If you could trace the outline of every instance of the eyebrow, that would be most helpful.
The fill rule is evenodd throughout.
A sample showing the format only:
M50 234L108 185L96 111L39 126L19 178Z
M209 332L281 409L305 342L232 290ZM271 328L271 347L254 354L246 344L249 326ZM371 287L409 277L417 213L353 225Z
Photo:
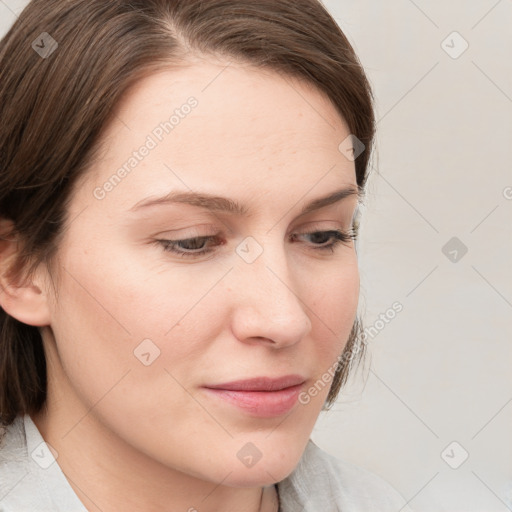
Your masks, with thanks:
M225 212L240 216L249 216L251 213L249 208L230 198L205 193L201 193L189 191L185 192L174 191L161 197L151 197L141 200L127 211L134 212L147 207L166 204L186 204L206 209L213 212ZM350 186L345 188L339 189L325 196L315 199L303 206L298 215L301 216L338 202L348 197L361 195L357 188Z

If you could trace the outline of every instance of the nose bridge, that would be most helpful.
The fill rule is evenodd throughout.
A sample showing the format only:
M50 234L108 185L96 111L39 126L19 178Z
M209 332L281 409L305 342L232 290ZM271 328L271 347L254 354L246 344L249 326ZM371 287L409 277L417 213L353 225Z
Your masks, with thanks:
M236 265L236 271L233 277L238 283L233 325L239 339L256 338L266 338L280 345L295 343L305 336L311 328L311 322L297 286L296 276L292 274L286 255L286 249L282 243L276 242L276 236L267 236L263 244L250 236L244 240L236 250L240 258Z

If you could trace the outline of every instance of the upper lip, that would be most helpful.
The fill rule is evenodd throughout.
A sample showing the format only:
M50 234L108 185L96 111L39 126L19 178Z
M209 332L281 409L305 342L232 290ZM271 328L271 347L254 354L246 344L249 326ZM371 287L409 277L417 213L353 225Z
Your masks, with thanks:
M233 381L225 383L210 385L206 385L205 388L214 389L236 391L277 391L304 383L306 379L299 375L288 375L276 378L266 377L258 377L249 379Z

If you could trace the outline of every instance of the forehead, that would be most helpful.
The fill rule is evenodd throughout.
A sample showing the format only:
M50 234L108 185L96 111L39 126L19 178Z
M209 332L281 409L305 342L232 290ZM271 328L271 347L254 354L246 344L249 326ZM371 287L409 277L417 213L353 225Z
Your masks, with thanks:
M202 60L174 69L169 68L148 76L138 82L117 106L113 120L104 133L102 158L94 167L89 188L103 184L120 169L124 167L122 180L109 195L109 199L128 206L143 195L160 193L165 190L199 188L215 193L252 189L259 192L295 187L299 193L324 178L333 185L355 183L354 163L345 158L337 147L349 134L346 124L325 94L309 84L268 70L258 69L247 65ZM145 146L150 148L142 158L133 154Z
M276 137L292 146L294 141L305 143L304 139L311 140L311 144L320 143L327 136L346 131L346 125L326 95L310 83L266 69L260 69L249 65L206 61L196 61L190 64L152 74L139 81L125 96L117 108L116 117L109 131L110 136L134 130L147 133L158 123L169 119L172 113L180 110L190 97L195 97L198 105L189 117L194 125L194 132L208 136L208 140L221 141L225 135L237 134L236 140L246 141L258 137L262 143ZM189 130L181 128L173 133L172 139L188 134Z

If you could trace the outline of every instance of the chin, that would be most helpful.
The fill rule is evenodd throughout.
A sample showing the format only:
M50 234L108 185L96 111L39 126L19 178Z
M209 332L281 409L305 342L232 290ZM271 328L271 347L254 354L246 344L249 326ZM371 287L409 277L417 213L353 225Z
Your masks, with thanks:
M228 469L231 473L224 483L229 486L241 488L246 487L252 487L272 485L283 480L291 474L296 467L303 453L301 449L295 447L284 454L278 449L266 456L262 454L261 459L247 466L238 461L235 465L232 464Z
M224 484L230 487L241 488L252 488L272 485L283 480L295 469L295 465L291 465L286 468L287 469L271 467L260 468L258 471L254 469L233 471L228 478L224 479Z

